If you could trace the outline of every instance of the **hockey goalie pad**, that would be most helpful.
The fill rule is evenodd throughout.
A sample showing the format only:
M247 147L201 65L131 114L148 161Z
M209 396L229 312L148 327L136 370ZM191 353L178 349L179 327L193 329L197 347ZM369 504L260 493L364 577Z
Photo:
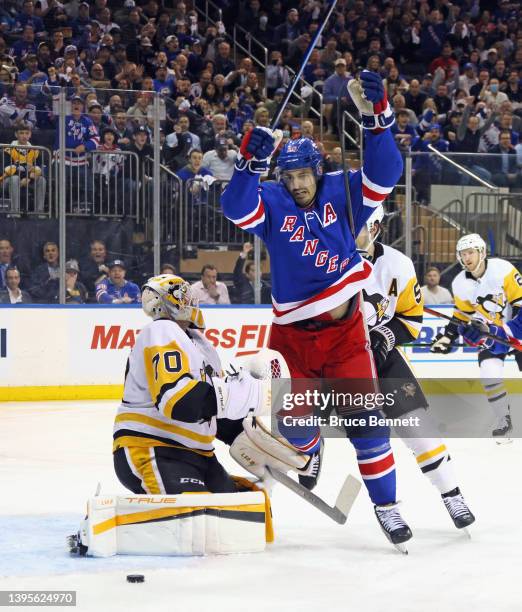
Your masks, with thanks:
M214 494L210 493L170 495L138 495L100 496L89 499L87 506L87 515L80 528L79 537L82 553L94 557L106 557L118 554L141 555L159 555L184 556L259 552L265 549L266 539L265 535L266 513L271 510L264 491L247 491L245 492Z
M259 418L246 418L243 423L244 431L234 441L230 448L230 455L245 469L261 479L265 478L267 465L285 473L291 470L304 471L311 457L298 451L283 437L273 435Z

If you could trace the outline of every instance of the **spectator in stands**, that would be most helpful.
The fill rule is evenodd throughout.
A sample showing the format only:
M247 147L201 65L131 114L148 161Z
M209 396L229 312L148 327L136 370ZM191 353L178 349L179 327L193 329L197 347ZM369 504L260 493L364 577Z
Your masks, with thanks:
M336 118L336 110L340 100L346 104L348 101L348 93L346 88L349 78L346 68L346 61L342 58L335 60L335 73L327 78L324 83L323 88L324 114L327 124L327 133L332 134L337 123Z
M113 127L116 133L117 138L119 146L126 146L130 144L133 138L133 130L129 126L128 118L125 111L119 109L113 116Z
M508 100L507 94L501 91L500 90L500 83L498 78L491 78L487 87L483 89L479 95L479 99L484 101L486 103L487 107L496 111L500 110L501 105Z
M23 57L30 53L35 55L37 52L37 44L35 41L35 33L33 25L28 24L23 28L22 37L14 42L9 54L15 58L19 63Z
M6 289L5 278L5 274L8 267L16 267L24 278L28 273L28 268L22 257L14 254L15 250L10 240L0 236L0 289Z
M16 139L11 142L11 146L4 149L3 169L5 173L1 176L8 188L11 201L11 215L19 216L21 212L34 212L43 213L45 208L46 180L42 172L40 150L28 148L32 146L30 142L31 134L31 125L26 122L20 122L15 128ZM21 195L23 199L24 207L20 207Z
M72 259L67 261L65 266L66 272L65 278L66 284L66 303L71 304L84 304L87 300L87 291L84 285L77 280L80 272L79 266L76 260Z
M271 99L278 88L287 88L290 82L290 76L288 70L284 65L282 53L278 50L271 51L269 64L267 65L265 77L265 85L267 89L267 97Z
M99 141L97 131L91 119L83 113L84 106L83 99L75 95L71 100L71 114L66 115L65 122L66 127L65 140L66 151L65 156L66 183L69 187L70 204L75 204L79 209L83 206L89 209L92 203L92 177L89 165L88 153L97 148ZM59 150L59 123L57 123L54 146L55 150Z
M449 147L448 141L444 140L441 135L441 127L438 123L433 123L428 131L424 134L423 138L417 138L412 146L412 150L421 152L423 154L414 157L414 176L413 180L417 193L418 200L422 203L428 203L430 200L430 188L432 184L441 183L443 167L440 158L430 152L429 146L433 147L439 151L444 153L448 151Z
M209 170L212 176L221 181L228 181L232 176L237 156L237 152L233 150L229 149L226 138L222 137L217 137L214 149L205 153L202 160L202 165Z
M138 160L138 164L136 168L135 155L124 155L124 171L126 187L129 191L131 204L136 201L136 190L140 190L144 201L149 204L152 202L153 183L153 179L147 171L152 172L148 167L147 162L147 158L154 158L154 152L153 147L148 143L149 133L146 127L140 126L134 131L133 142L123 149L137 155Z
M448 41L443 45L441 55L433 60L429 66L429 72L434 75L439 68L444 71L443 77L444 83L454 80L459 75L458 62L454 59L452 46Z
M218 44L217 51L217 55L214 62L215 68L215 73L218 74L228 75L231 72L235 70L235 65L233 61L230 56L231 52L231 48L228 43L223 41Z
M396 112L396 120L391 129L398 147L403 151L409 150L418 137L417 131L409 122L409 114L405 109Z
M438 9L432 9L429 13L427 20L423 25L420 35L420 51L423 57L426 61L430 61L433 57L438 57L441 53L443 45L448 29L446 24L443 20L441 13Z
M342 152L341 147L334 147L331 152L331 153L326 155L324 160L325 168L325 172L334 172L343 169L342 156Z
M192 286L193 294L194 298L198 300L200 304L230 304L230 300L227 288L225 284L217 280L218 273L216 267L211 264L205 264L202 269L201 274L201 280L196 282Z
M58 300L59 278L60 274L59 265L59 251L58 246L55 242L49 241L43 245L43 257L45 261L36 268L31 275L29 292L34 300L40 303L56 303Z
M439 114L446 116L450 111L452 107L452 103L451 99L448 94L448 86L445 84L439 84L436 89L436 94L433 98L436 107Z
M408 91L404 95L405 104L408 109L412 110L416 117L420 117L422 113L424 104L428 96L420 90L420 82L416 79L411 79Z
M479 149L480 139L493 123L496 117L495 113L491 113L482 126L480 126L480 118L476 115L472 115L473 107L471 102L465 107L462 120L458 128L456 140L453 144L453 150L457 152L472 153L478 153ZM483 167L482 159L480 165L474 157L469 161L471 164L471 170L481 178L487 181L491 179L489 171ZM465 176L462 180L468 180Z
M100 138L101 142L93 156L92 162L95 194L95 213L103 215L109 213L124 216L127 212L124 205L124 179L123 174L124 156L120 153L121 149L118 143L116 130L111 125L103 128Z
M0 290L0 304L32 303L32 299L29 293L20 289L20 283L21 281L20 272L16 267L12 266L7 268L5 272L5 289Z
M103 281L107 277L109 270L107 263L107 251L105 243L102 240L96 239L90 243L90 248L89 255L80 262L81 275L81 279L86 288L91 299L95 294L96 286Z
M117 258L108 264L109 270L108 277L100 282L96 287L96 298L98 303L105 304L128 304L141 302L141 295L139 287L135 283L125 280L126 270L125 262Z
M167 145L172 148L176 148L181 141L186 144L186 157L194 149L201 149L201 144L200 137L196 134L190 131L190 121L188 115L181 115L174 127L174 132L168 135L166 139Z
M467 96L471 95L470 91L472 87L478 83L478 79L476 73L475 66L469 62L464 65L463 70L463 74L459 78L458 83L459 89L463 89L466 93Z
M273 44L273 48L282 50L286 52L288 50L290 43L296 40L304 31L304 27L300 22L298 9L292 8L287 13L285 23L282 24L276 27L274 31Z
M492 155L487 157L488 168L492 174L493 183L497 186L502 187L517 187L521 186L521 175L517 166L517 158L515 146L512 143L510 130L501 130L499 137L499 144L493 147L490 151Z
M183 181L186 195L186 203L189 214L192 213L194 217L193 222L194 226L199 226L199 219L200 213L196 207L207 204L209 200L209 188L216 180L210 171L202 165L203 155L199 149L193 149L189 157L188 164L178 171L179 178ZM210 194L212 201L215 194L213 188Z
M256 272L256 267L254 261L248 261L249 254L253 254L253 243L246 242L236 262L233 273L233 279L236 296L236 303L243 304L251 304L255 303L255 294L254 287ZM271 303L271 288L261 279L261 303Z
M453 299L451 293L445 288L440 285L440 272L438 268L434 266L427 268L424 278L425 285L421 287L421 292L423 296L424 300L427 305L448 304L453 304Z
M37 121L36 114L36 106L28 101L28 88L26 84L22 83L17 83L14 87L13 98L5 97L0 100L0 125L7 127L13 127L22 120L30 124L32 128L35 127Z
M160 274L169 274L176 275L176 270L174 265L166 262L164 263L163 263L160 270Z

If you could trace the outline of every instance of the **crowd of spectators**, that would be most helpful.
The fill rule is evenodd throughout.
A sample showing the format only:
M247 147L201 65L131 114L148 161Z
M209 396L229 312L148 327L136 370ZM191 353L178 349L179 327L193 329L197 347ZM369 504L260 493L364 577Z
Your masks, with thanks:
M126 164L117 151L130 151L138 156L140 180L124 184L123 192L133 194L139 188L149 200L153 182L144 167L146 157L153 155L152 136L155 91L160 97L161 161L185 180L204 179L190 189L191 204L206 204L211 181L230 179L242 135L254 125L268 126L291 78L290 69L296 69L327 10L326 0L215 0L222 11L222 20L208 25L188 0L98 0L61 2L57 0L7 0L0 5L0 141L15 149L28 143L57 149L58 91L65 91L70 119L79 122L79 143L69 155L68 179L86 187L79 199L88 201L101 196L90 188L92 174L106 185L115 185L115 175ZM337 106L354 110L344 85L364 67L380 73L398 119L392 129L400 149L427 153L429 144L443 152L465 153L462 163L483 178L509 188L522 187L522 14L519 3L506 0L375 0L340 0L305 68L303 82L283 114L279 125L288 139L303 136L314 139L323 151L326 170L336 170L341 166L340 149L319 142L309 108L318 108L318 100L309 84L322 93L327 132L337 132ZM21 191L34 202L33 212L43 211L47 169L37 157L20 172L21 163L6 158L10 152L5 148L0 191L11 193L11 213L19 214ZM414 182L419 200L429 204L430 184L454 179L432 154L414 158ZM269 49L269 64L265 71L250 57L233 57L230 35L236 23ZM469 153L484 153L482 157L470 158ZM95 290L86 284L87 296Z
M103 240L96 239L90 242L88 254L78 259L68 259L65 264L66 304L98 303L103 304L135 304L141 301L140 284L151 275L150 269L135 258L128 263L124 260L109 253ZM48 241L43 244L40 264L33 265L17 253L13 244L9 239L0 237L0 304L38 303L51 304L59 303L59 247L56 242ZM255 263L249 259L253 254L253 245L247 241L240 252L235 266L230 291L226 284L218 280L218 271L215 265L206 264L202 267L200 280L193 283L193 295L200 303L207 305L238 303L254 303ZM271 303L270 285L263 281L261 295L263 303ZM161 274L177 274L174 264L166 262L161 265ZM129 267L131 279L127 277Z

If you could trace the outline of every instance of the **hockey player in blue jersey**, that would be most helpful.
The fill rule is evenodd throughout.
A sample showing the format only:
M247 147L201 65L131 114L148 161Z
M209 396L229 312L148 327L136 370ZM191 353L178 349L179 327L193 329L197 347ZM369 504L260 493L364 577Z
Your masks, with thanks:
M277 144L273 133L266 128L255 128L244 136L233 177L220 199L224 213L230 220L243 229L259 236L265 243L270 254L274 316L269 343L270 348L280 351L287 361L292 378L373 379L376 375L361 309L359 294L372 272L372 265L361 258L357 252L347 210L343 171L323 174L321 154L313 142L304 138L287 142L277 160L278 182L259 183L259 177L266 169ZM365 132L364 164L362 170L348 174L356 236L374 210L393 189L402 172L402 160L389 129L394 120L380 76L364 70L359 80L351 80L348 85L350 96L360 111ZM370 430L352 430L347 433L356 450L359 468L381 526L389 539L395 543L405 542L412 534L397 509L394 457L390 446L388 427L377 427ZM302 438L283 432L296 448L311 455L308 476L300 476L301 483L309 488L314 486L320 470L321 446L320 431L314 430L313 434Z

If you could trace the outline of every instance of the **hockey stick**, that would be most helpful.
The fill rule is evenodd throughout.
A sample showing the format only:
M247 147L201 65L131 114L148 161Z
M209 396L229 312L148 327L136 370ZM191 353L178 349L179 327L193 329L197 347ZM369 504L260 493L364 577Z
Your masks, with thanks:
M517 351L522 351L522 346L512 343L497 336L493 334L485 333L484 332L483 336L505 346L508 346ZM455 319L454 318L444 314L425 306L424 311L430 314L455 323ZM471 320L468 321L467 325L471 324Z
M298 71L294 75L288 87L285 95L278 107L271 122L270 129L274 130L277 126L280 120L281 116L301 77L311 54L329 19L337 3L337 0L331 0L326 14L321 24L310 43L304 55Z
M334 507L330 506L323 500L308 489L304 487L287 475L280 471L272 467L266 466L268 473L277 481L295 493L308 503L312 505L324 514L339 524L345 524L349 513L361 488L361 483L351 475L348 475L338 495Z
M342 164L344 183L344 187L346 195L346 207L348 216L350 231L355 242L357 237L355 234L355 228L349 183L349 168L347 164L346 153L346 148L344 134L344 115L342 112L341 104L342 90L347 88L343 85L338 95L337 108L337 114L338 134L340 143ZM361 142L361 147L364 145Z

